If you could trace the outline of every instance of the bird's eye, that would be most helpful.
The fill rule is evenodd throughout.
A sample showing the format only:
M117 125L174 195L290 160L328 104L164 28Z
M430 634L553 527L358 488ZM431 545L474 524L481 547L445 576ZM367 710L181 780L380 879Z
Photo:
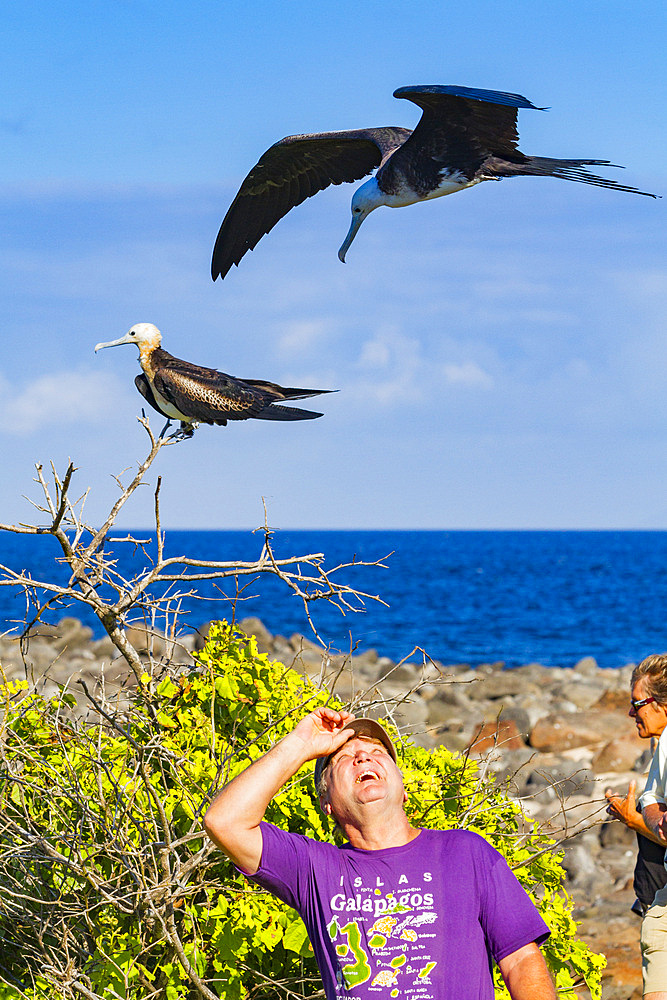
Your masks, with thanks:
M361 208L357 207L356 206L353 210L354 215L355 214L359 214L361 212Z

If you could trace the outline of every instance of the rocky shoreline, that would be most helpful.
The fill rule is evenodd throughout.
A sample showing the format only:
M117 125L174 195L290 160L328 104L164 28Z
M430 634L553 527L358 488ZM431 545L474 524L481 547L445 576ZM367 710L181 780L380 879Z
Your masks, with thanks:
M239 623L247 633L256 635L259 650L331 686L341 699L370 714L390 716L404 733L426 748L441 745L453 750L468 750L510 787L528 815L543 822L563 842L568 889L575 901L580 935L596 950L606 953L608 961L603 990L603 1000L639 1000L641 994L639 943L640 920L630 911L636 846L635 836L618 822L608 822L603 791L609 786L624 793L633 778L641 789L651 750L638 736L627 714L632 663L615 670L600 669L590 656L570 668L548 667L533 663L506 671L500 661L479 665L473 671L468 664L442 664L416 653L398 664L372 650L347 655L327 653L305 636L272 636L256 617ZM107 696L121 697L132 687L133 677L108 638L94 641L91 630L69 617L55 626L37 626L23 652L16 638L0 638L0 664L7 679L29 677L49 691L64 682L83 706L85 700L79 679L93 691L103 678ZM174 642L135 628L127 636L139 652L186 666L193 663L192 653L204 644L207 626Z

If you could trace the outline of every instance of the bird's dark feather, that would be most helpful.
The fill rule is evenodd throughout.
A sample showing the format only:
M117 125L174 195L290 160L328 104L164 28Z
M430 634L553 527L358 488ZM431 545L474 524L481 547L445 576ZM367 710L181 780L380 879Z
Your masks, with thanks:
M399 88L395 90L393 96L400 99L408 99L423 107L429 95L441 95L468 99L486 103L538 110L548 110L544 108L538 108L527 99L519 94L451 85L414 85Z
M239 420L251 418L285 420L305 419L322 415L287 407L276 407L276 413L267 413L276 401L305 398L329 391L283 386L268 381L239 379L214 369L201 366L177 358L160 348L155 348L150 357L155 390L185 416L198 422L214 424L225 424L227 420ZM142 374L135 379L136 387L153 408L163 413L155 397L148 378Z
M264 234L269 232L282 217L303 201L330 185L357 180L367 175L406 140L410 131L399 127L377 128L285 137L268 149L244 180L220 227L212 258L212 278L224 277L233 264L238 264L246 252L254 248Z
M655 198L659 196L592 173L585 169L586 166L618 166L606 160L582 159L564 159L530 156L524 156L521 162L511 162L493 157L485 162L481 172L487 177L534 176L549 176L608 188Z
M150 384L145 374L141 373L135 377L135 385L140 393L153 409L162 415L165 416L156 401Z
M535 107L519 95L487 91L476 91L477 99L460 94L471 92L471 88L425 87L405 87L395 92L395 96L408 98L422 109L422 117L408 140L377 175L379 186L388 192L397 182L396 176L404 176L409 184L420 193L427 193L436 187L444 170L456 169L469 180L473 180L488 156L504 157L511 161L523 161L524 155L518 150L517 107Z
M255 419L287 421L294 420L314 419L322 416L323 414L318 412L277 404L272 404L257 414L255 414Z

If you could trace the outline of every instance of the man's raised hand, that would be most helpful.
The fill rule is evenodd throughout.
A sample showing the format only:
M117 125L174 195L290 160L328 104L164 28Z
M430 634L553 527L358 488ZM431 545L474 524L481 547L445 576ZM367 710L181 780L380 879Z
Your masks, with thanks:
M316 709L303 718L294 729L293 735L301 740L307 753L306 760L310 760L329 755L344 745L354 732L346 728L354 719L354 715L346 711L338 711L325 707Z

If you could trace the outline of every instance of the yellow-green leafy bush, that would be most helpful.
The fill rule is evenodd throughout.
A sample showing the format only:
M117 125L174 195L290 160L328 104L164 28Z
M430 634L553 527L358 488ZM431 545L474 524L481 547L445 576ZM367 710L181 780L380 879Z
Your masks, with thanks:
M71 694L47 700L17 682L5 685L0 782L0 976L0 999L109 998L176 1000L314 995L321 987L303 926L296 913L244 880L202 834L201 816L212 793L292 728L304 713L333 699L295 671L258 654L255 641L223 623L215 627L195 669L155 681L147 676L129 708L115 714L110 708L85 722L68 710ZM553 933L544 953L565 999L574 1000L573 983L583 977L596 998L604 959L576 940L570 902L562 889L563 870L547 839L528 825L506 793L480 778L476 765L442 748L431 752L402 742L398 758L405 774L413 823L428 827L469 826L499 849L536 900ZM319 839L332 836L313 794L311 764L272 801L266 818L275 824ZM507 996L499 980L497 996Z

